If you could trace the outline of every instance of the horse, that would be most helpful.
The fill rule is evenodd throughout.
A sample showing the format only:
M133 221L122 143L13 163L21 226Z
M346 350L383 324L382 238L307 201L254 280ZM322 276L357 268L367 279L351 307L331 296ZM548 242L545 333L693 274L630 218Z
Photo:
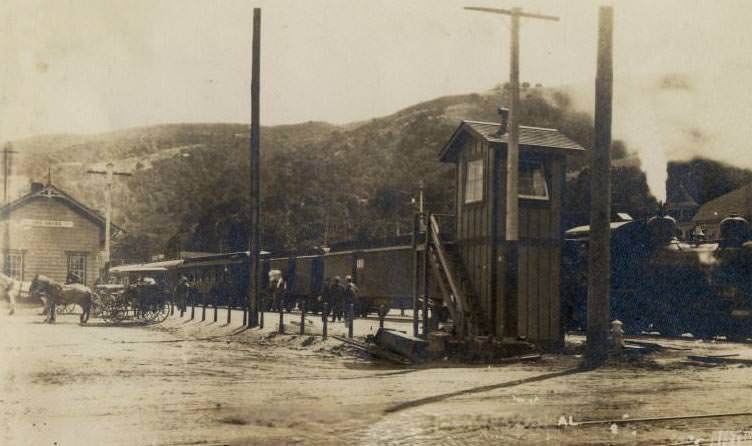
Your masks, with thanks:
M15 311L16 301L20 294L22 286L22 282L12 278L0 272L0 295L4 299L8 299L10 303L9 315L13 315Z
M81 284L70 284L62 285L50 278L42 275L36 275L32 281L30 286L29 293L32 298L41 298L45 304L45 311L47 315L45 322L55 322L55 306L60 305L77 304L82 308L82 312L80 316L80 322L85 323L88 321L92 305L95 299L96 295L91 289Z

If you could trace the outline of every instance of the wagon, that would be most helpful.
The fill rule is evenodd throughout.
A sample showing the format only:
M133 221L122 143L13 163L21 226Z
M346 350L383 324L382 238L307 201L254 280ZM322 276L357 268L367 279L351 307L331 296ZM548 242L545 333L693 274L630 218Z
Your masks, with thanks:
M97 293L99 297L97 304L97 314L108 322L120 322L124 320L133 320L150 323L163 321L169 316L171 308L171 295L165 287L158 285L159 275L167 271L166 267L154 267L133 265L127 267L113 268L109 271L120 283L97 285ZM130 280L138 276L142 280Z

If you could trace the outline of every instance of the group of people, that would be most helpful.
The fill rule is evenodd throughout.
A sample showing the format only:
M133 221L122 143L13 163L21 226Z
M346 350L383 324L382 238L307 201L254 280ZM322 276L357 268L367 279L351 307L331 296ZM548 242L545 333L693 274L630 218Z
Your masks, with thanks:
M358 288L351 275L346 275L344 282L340 276L327 277L324 282L319 299L320 303L326 303L329 309L325 314L322 310L322 317L326 319L330 314L333 322L337 321L348 320L351 304L354 304L355 309L354 313L359 314L361 310L358 295ZM289 306L287 283L280 270L270 270L269 279L265 300L266 311L279 311ZM191 300L191 294L199 291L193 278L182 275L178 281L175 291L177 306L184 311L187 305Z
M359 307L358 288L351 275L347 275L343 284L341 276L327 277L322 288L321 301L327 304L332 318L331 322L340 321L347 321L350 316L350 310L352 306ZM322 311L322 318L326 318L330 315ZM352 312L357 313L359 309Z

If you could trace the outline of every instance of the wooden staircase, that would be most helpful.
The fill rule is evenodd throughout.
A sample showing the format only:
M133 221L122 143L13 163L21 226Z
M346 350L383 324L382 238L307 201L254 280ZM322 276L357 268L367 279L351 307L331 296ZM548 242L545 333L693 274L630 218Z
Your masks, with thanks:
M431 271L441 293L441 297L432 299L442 300L448 309L454 323L456 336L461 339L488 334L488 320L481 308L479 299L474 291L461 256L454 245L447 245L441 239L438 222L432 214L429 218L427 243L428 255Z

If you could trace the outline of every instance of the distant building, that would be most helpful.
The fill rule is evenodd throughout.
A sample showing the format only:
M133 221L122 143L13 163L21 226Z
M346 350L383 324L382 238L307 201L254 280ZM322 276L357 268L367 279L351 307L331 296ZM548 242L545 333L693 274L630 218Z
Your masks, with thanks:
M740 188L707 202L701 206L692 220L693 227L696 223L701 226L708 240L717 240L720 235L720 221L732 214L742 216L748 220L752 219L752 182Z
M689 234L696 224L692 220L700 207L683 184L680 184L674 191L668 191L668 200L666 204L666 210L669 215L675 219L677 223L677 228L681 231L680 238L689 238Z
M32 183L31 189L28 193L0 208L0 245L3 249L2 264L2 271L16 279L29 281L37 274L41 274L63 283L70 273L77 274L86 285L93 285L101 267L105 233L105 218L97 212L86 206L52 184ZM112 225L112 236L122 231L117 226Z

